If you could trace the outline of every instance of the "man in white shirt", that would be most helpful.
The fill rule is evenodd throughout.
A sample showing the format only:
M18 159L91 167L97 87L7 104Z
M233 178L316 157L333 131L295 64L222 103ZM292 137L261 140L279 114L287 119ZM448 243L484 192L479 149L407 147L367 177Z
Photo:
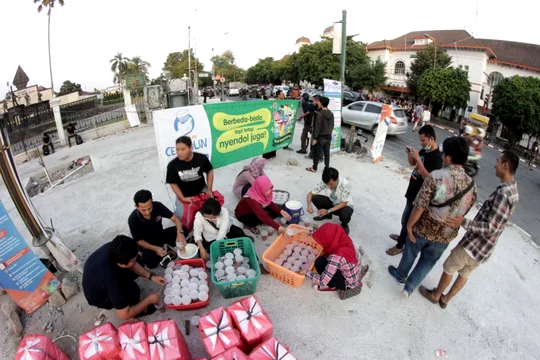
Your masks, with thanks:
M353 202L350 189L350 185L347 179L343 179L339 178L339 173L335 168L329 167L324 170L322 176L322 182L312 191L307 195L308 213L313 214L313 204L318 210L318 216L314 217L314 221L321 221L327 219L331 219L334 214L338 216L344 229L347 234L349 233L349 227L348 225L351 220L353 212Z
M424 106L424 109L422 122L423 122L422 126L428 124L430 121L431 117L431 113L428 107L426 106Z

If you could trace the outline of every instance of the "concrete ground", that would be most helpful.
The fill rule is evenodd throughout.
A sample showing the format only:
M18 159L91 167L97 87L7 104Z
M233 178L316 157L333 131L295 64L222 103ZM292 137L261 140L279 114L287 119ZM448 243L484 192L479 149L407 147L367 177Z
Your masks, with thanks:
M307 280L300 288L293 288L278 281L269 275L263 276L258 281L257 294L274 324L274 334L301 359L433 359L437 349L446 349L449 359L537 359L540 352L540 331L537 325L540 320L540 281L538 276L540 254L523 232L511 225L506 229L491 260L477 269L464 289L444 311L428 302L416 292L406 301L399 296L400 288L387 272L387 265L398 265L399 257L388 257L383 251L394 244L387 235L398 231L410 170L389 159L373 164L368 157L340 153L332 155L331 162L353 185L355 209L351 226L351 236L356 244L364 249L371 268L361 295L341 302L334 293L316 293ZM171 193L161 178L153 129L150 125L141 127L60 151L44 159L49 167L87 155L91 156L95 171L76 181L69 182L32 199L41 216L48 222L52 218L64 241L83 262L94 250L118 234L128 234L127 219L133 208L132 198L137 189L146 188L153 192L154 198L172 207ZM97 309L87 306L83 294L79 293L59 310L46 305L30 317L25 317L26 334L41 332L45 323L53 321L52 339L67 334L75 337L92 328ZM266 171L278 189L288 190L292 198L305 202L306 191L320 181L320 175L306 172L309 161L292 151L280 150L276 158L266 163ZM226 207L233 210L236 202L231 190L234 178L246 161L217 169L215 187L225 195ZM157 313L143 320L149 322L161 319L175 319L184 333L183 321L203 311ZM3 352L0 358L11 360L19 340L8 330L0 331ZM206 356L196 328L186 338L194 358ZM56 343L73 359L78 359L76 344L72 338L64 337ZM428 287L436 285L449 249L424 282ZM235 299L224 299L213 286L209 309L228 305ZM19 166L22 179L42 170L37 162L33 161ZM3 186L0 195L19 228L24 229ZM158 289L156 285L141 280L145 292ZM300 122L291 148L299 149ZM111 311L106 315L116 326L122 322ZM257 239L258 252L262 252L268 245ZM287 166L289 158L296 159L301 166Z

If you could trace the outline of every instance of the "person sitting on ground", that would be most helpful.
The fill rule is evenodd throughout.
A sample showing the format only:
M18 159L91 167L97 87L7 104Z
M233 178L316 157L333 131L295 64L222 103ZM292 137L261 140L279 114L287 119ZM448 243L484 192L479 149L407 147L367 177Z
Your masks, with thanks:
M169 254L172 260L176 258L176 252L172 250L168 252L162 247L166 244L172 247L178 246L182 249L186 243L184 235L185 230L183 229L181 219L176 216L165 206L161 202L153 201L151 192L147 190L138 190L134 196L134 201L136 209L130 214L128 222L132 237L134 238L141 249L143 261L148 268L153 269L157 267L165 255ZM162 218L168 218L177 226L169 227L164 229L162 223Z
M347 179L343 178L339 178L339 172L334 168L329 167L324 170L322 176L322 182L312 191L307 194L308 213L313 214L313 209L312 202L318 210L318 215L313 220L320 221L326 219L331 219L334 214L338 216L341 222L341 225L347 234L349 233L349 225L353 212L353 202L351 194L350 185Z
M362 286L361 278L367 271L367 267L361 271L355 248L351 239L338 224L327 223L323 225L316 231L312 235L316 242L323 247L323 252L321 256L316 259L314 265L317 273L310 271L306 271L306 278L311 279L319 291L340 291L339 295L341 299L345 299L360 293Z
M281 215L290 221L291 216L274 203L272 193L273 189L273 185L270 180L265 174L256 178L252 186L238 204L235 210L235 215L238 220L247 226L252 233L259 235L258 225L264 224L277 230L279 234L284 233L285 229L273 220Z
M43 151L44 151L50 147L51 152L54 153L55 153L54 147L52 142L51 138L47 132L44 132L43 135Z
M170 186L176 197L176 205L175 214L179 219L183 219L184 207L184 203L190 203L193 201L192 197L198 196L202 193L206 192L209 197L213 197L212 192L214 178L213 167L207 156L203 154L193 151L192 141L190 137L186 136L181 136L176 141L176 148L177 158L170 161L167 167L166 181ZM207 182L205 181L204 174L206 172Z
M75 138L76 136L76 128L74 124L75 123L70 122L67 127L66 130L68 134L68 142L70 148L71 146L71 138Z
M255 158L251 160L249 165L244 167L238 175L235 180L233 186L233 193L238 199L242 198L251 187L253 183L258 176L265 175L264 170L265 162L263 158Z
M139 249L135 240L124 235L117 235L113 241L105 244L95 251L87 260L84 266L82 286L85 297L89 305L108 310L115 308L118 318L125 320L135 317L149 315L155 311L154 304L158 304L160 297L159 291L149 295L141 301L139 288L135 281L138 277L148 279L159 285L166 285L166 279L146 270L139 262L138 253Z
M201 257L205 261L209 259L210 249L211 244L216 240L222 240L226 238L231 239L247 236L242 229L230 223L230 219L228 210L220 205L218 201L214 199L206 200L201 209L195 216L193 235L195 241L199 249L199 253Z

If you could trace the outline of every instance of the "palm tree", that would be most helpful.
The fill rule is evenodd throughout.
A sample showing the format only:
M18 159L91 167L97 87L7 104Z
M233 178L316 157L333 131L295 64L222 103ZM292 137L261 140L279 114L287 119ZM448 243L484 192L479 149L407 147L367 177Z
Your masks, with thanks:
M120 84L122 80L123 74L124 76L128 68L128 63L130 59L126 57L123 57L122 53L118 52L110 61L111 65L111 69L115 74L113 81L115 83L116 83Z
M48 44L49 66L51 83L51 87L53 95L51 96L55 97L53 78L52 70L51 53L50 45L51 45L50 29L51 13L55 3L58 2L62 6L64 6L64 0L32 0L36 3L40 3L37 10L39 14L44 8L48 8L47 17L48 15Z
M138 74L143 73L146 77L148 74L148 68L151 66L149 62L145 61L139 56L136 56L132 57L130 62L128 65L128 69L130 73L134 74Z

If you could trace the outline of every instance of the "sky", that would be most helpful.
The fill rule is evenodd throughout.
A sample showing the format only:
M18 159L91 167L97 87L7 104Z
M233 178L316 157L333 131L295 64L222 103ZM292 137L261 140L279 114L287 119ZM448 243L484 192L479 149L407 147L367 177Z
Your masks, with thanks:
M305 1L225 1L207 0L187 5L182 0L101 0L85 1L65 0L65 7L56 5L51 15L51 49L55 90L59 91L62 82L68 80L81 84L84 90L101 89L113 85L113 74L110 69L110 60L119 51L126 57L140 56L151 64L150 78L158 77L168 53L188 49L188 27L191 26L191 45L207 70L211 70L212 47L217 55L229 49L233 52L238 65L246 69L256 63L258 59L270 56L279 59L295 50L295 41L303 35L316 42L325 28L342 19L342 9L347 11L347 35L357 34L355 40L366 42L395 38L411 31L453 29L464 29L478 37L540 44L540 33L537 26L540 3L534 1L514 0L510 3L502 0L454 0L443 8L440 1L423 0L371 2L332 0L324 7ZM12 83L18 64L24 69L30 79L29 85L50 86L47 45L47 12L37 13L37 5L31 0L0 0L0 22L4 34L0 62L0 97L7 92L6 82Z

